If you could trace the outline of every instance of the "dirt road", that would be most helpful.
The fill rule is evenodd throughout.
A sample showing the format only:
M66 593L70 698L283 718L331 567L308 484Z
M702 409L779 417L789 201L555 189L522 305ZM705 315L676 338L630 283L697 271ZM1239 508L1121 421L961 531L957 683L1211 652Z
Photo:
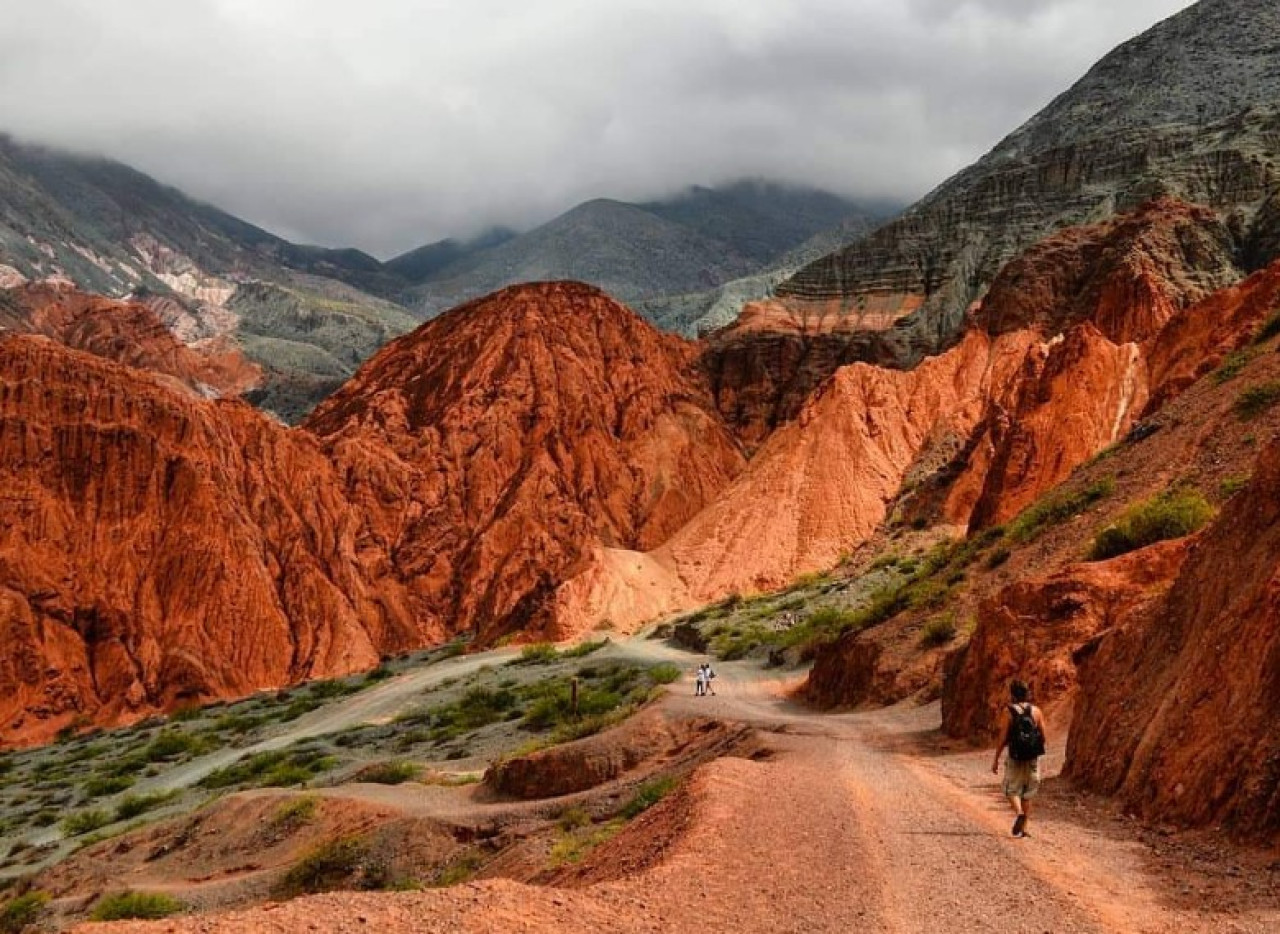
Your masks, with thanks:
M1273 934L1280 929L1280 898L1275 870L1246 871L1230 886L1213 889L1215 870L1163 866L1125 823L1110 821L1051 781L1026 841L1009 837L1010 818L989 768L989 753L949 750L936 736L937 706L822 716L785 701L780 683L753 666L721 664L714 697L693 698L691 679L673 686L670 709L751 723L766 733L773 756L765 760L720 759L694 773L684 802L690 829L654 868L628 879L572 889L537 888L498 880L421 893L327 895L219 917L116 926L112 929L217 932L497 932L844 932L974 934L1095 934ZM697 660L655 643L634 642L622 650L634 657L677 659L690 671Z

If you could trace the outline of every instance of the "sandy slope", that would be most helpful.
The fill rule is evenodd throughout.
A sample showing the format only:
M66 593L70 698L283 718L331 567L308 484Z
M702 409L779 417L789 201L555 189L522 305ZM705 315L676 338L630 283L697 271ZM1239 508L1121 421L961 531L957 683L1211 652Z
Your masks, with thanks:
M937 739L937 706L821 716L779 698L784 684L763 680L754 668L722 664L716 698L694 699L687 681L674 687L671 709L752 722L766 732L773 756L765 761L722 758L697 771L686 794L663 806L686 809L690 832L675 842L656 866L637 875L578 888L542 888L489 880L437 891L399 894L331 894L228 915L86 929L203 932L468 932L548 931L567 932L837 932L1104 932L1129 934L1270 932L1280 929L1280 881L1274 868L1250 865L1247 855L1227 852L1194 862L1140 841L1135 829L1053 782L1028 840L1012 840L987 753L949 749ZM633 641L628 651L654 657L673 657L672 649ZM1060 765L1061 737L1057 737L1049 771Z

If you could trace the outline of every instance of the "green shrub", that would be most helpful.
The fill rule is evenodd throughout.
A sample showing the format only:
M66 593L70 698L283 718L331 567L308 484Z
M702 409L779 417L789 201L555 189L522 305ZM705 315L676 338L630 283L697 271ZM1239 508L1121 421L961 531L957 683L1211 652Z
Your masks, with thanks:
M83 835L99 829L111 823L112 819L107 811L100 809L91 809L69 815L61 820L59 825L65 836L71 837Z
M421 769L417 764L404 761L389 761L375 764L364 769L357 773L354 780L359 782L390 785L398 785L412 780L417 777Z
M322 700L341 697L356 693L360 690L360 684L338 680L329 680L327 681L318 681L310 683L307 688L309 698Z
M32 891L18 896L4 903L0 910L0 934L20 934L37 922L49 900L49 894L39 891Z
M1221 385L1237 377L1242 371L1257 355L1257 351L1253 349L1242 349L1229 354L1224 361L1212 374L1213 381L1217 385Z
M988 557L986 561L986 566L989 570L993 570L1005 564L1011 556L1011 552L1009 548L1005 547L1000 547L993 551Z
M563 651L560 655L565 658L581 658L592 654L597 651L606 647L609 643L608 638L603 640L582 642Z
M97 775L86 781L82 787L82 792L85 798L94 798L115 795L128 789L136 782L132 776L122 775Z
M518 658L512 664L533 665L552 663L559 658L559 654L555 646L549 643L537 643L524 646Z
M309 695L297 698L290 702L287 707L275 717L281 723L291 722L321 707L323 703L317 697Z
M568 832L590 825L592 821L590 814L581 805L576 805L565 808L556 820L561 830Z
M613 838L626 826L623 820L613 820L599 826L592 826L565 833L552 847L549 854L551 866L556 868L581 862L591 851Z
M129 820L142 814L163 806L176 798L181 793L177 790L140 795L128 795L118 804L115 810L115 821Z
M148 745L143 753L148 762L170 761L188 754L195 754L203 751L202 742L193 735L177 730L167 729L160 732Z
M380 664L379 666L366 673L364 677L364 682L371 685L390 678L395 675L391 668L384 664Z
M1280 334L1280 312L1277 312L1267 319L1255 336L1255 343L1262 343Z
M264 787L283 787L302 784L334 765L334 760L320 751L299 749L291 752L276 750L258 753L214 771L200 780L199 785L211 791L240 785Z
M925 624L922 630L920 642L923 647L937 647L951 642L957 636L957 628L954 617L950 614L929 619Z
M182 911L185 907L183 903L165 894L127 891L104 896L96 905L91 915L93 921L108 921L142 919L152 920L165 918Z
M1205 525L1214 516L1214 509L1197 490L1181 488L1167 491L1127 509L1115 523L1098 533L1088 554L1089 560L1106 560L1165 540L1178 538L1191 534Z
M654 666L648 669L647 673L650 678L656 684L669 684L678 680L681 676L681 669L673 663L666 662Z
M309 822L313 819L318 806L318 799L313 795L301 795L283 803L276 809L271 820L271 825L276 828L298 826Z
M442 888L460 884L469 881L483 865L483 859L477 854L467 854L462 857L444 866L437 874L431 883L433 887Z
M627 820L633 819L660 802L678 786L678 780L672 776L663 776L644 783L622 809L620 813Z
M1272 381L1252 387L1241 394L1234 406L1236 412L1241 419L1250 420L1258 417L1267 412L1280 401L1280 382Z
M348 885L359 872L368 855L368 848L365 841L358 837L348 837L319 844L305 855L289 869L281 881L279 888L284 894L318 893L338 889Z
M1008 534L1014 541L1025 542L1036 538L1045 528L1065 522L1114 492L1114 479L1104 478L1079 491L1051 493L1023 511L1011 524Z
M1230 498L1245 488L1248 484L1251 478L1249 476L1225 477L1219 484L1219 494L1225 499Z

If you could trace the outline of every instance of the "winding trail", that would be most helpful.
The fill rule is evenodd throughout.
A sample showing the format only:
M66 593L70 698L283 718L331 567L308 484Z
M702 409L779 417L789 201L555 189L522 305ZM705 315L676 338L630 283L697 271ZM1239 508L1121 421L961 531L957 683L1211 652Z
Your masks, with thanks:
M378 894L335 893L226 915L107 926L110 930L284 934L299 932L553 932L759 932L913 934L1273 934L1280 930L1280 898L1274 890L1232 905L1181 900L1134 834L1121 833L1074 809L1070 794L1057 794L1052 780L1026 841L1009 837L1010 816L989 768L990 751L954 751L938 740L936 705L834 715L819 715L785 699L788 683L753 665L717 663L716 697L693 698L691 671L699 659L655 642L633 640L610 650L637 660L673 660L690 671L665 702L671 712L745 722L762 731L772 755L761 761L725 757L700 768L689 781L690 832L678 839L657 866L626 879L578 888L542 888L496 879L420 893ZM1051 776L1060 764L1061 749L1054 749L1048 763Z

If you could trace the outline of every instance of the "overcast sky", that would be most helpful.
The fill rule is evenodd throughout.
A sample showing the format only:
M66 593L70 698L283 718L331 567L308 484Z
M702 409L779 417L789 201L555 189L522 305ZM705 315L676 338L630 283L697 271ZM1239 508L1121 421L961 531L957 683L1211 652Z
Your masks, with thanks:
M355 245L383 257L444 236L467 235L494 223L528 227L590 197L641 198L750 175L811 184L852 195L915 198L979 156L1063 89L1114 46L1191 3L1186 0L465 0L0 0L0 128L24 138L108 154L287 237L329 245Z

